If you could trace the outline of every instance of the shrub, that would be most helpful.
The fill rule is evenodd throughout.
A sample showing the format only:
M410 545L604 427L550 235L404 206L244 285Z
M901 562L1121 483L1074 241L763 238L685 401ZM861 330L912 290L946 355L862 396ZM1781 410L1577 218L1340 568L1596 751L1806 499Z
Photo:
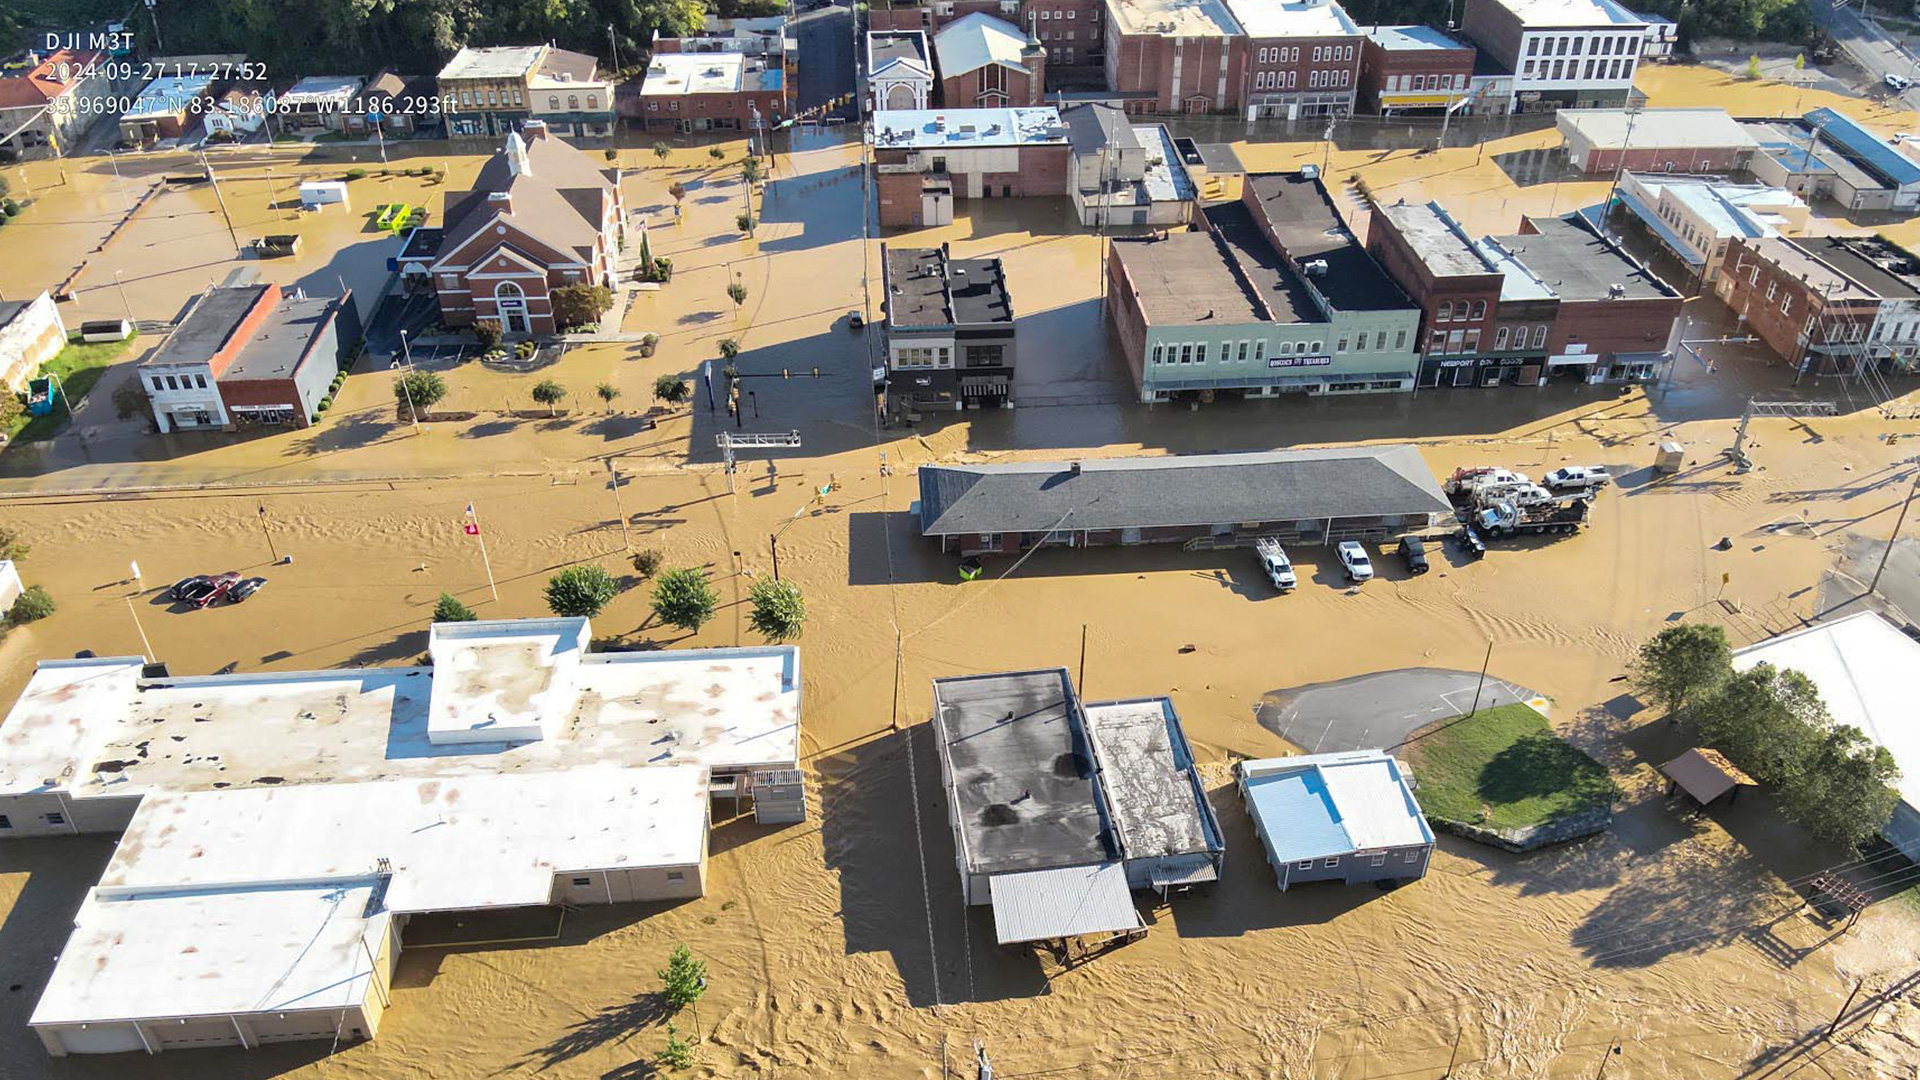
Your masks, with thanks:
M529 340L524 340L515 344L513 350L514 356L519 359L526 360L533 358L537 351L537 345Z
M451 594L443 592L440 596L433 613L433 622L454 622L475 621L478 617L473 610Z
M333 399L329 397L322 400L316 407L316 414L328 411Z
M41 586L33 585L26 588L15 601L7 615L9 622L17 625L39 620L54 613L56 606L52 598Z
M597 321L612 308L614 300L612 291L604 286L583 284L565 285L551 292L552 311L556 324L561 327L573 327Z
M751 610L748 623L770 641L777 643L787 641L801 636L806 615L803 595L798 585L792 582L764 578L755 582L750 592Z
M718 344L718 350L724 359L731 361L739 355L741 348L739 341L734 338L724 338Z
M653 144L652 151L658 161L664 164L670 155L671 151L667 144L663 142Z
M546 379L535 385L530 394L536 402L548 406L551 415L555 415L557 404L564 399L567 393L565 388L551 379Z
M356 181L362 179L367 175L367 171L362 168L353 168L345 171L344 178L347 181Z
M498 344L502 336L502 329L498 323L483 320L475 322L472 326L472 330L478 343L483 351L490 351Z
M148 397L138 379L129 378L118 385L112 393L111 400L118 419L127 420L144 411L147 407Z
M598 566L589 564L565 568L548 580L545 590L545 596L550 610L556 615L566 617L594 617L618 594L618 584L607 571Z
M652 611L663 623L690 631L696 631L713 616L718 606L718 597L706 572L697 568L678 568L665 571L657 577L652 600Z
M421 412L426 412L445 397L447 389L444 381L437 373L416 369L405 372L395 383L394 394L397 403L404 409L410 406Z
M719 146L714 146L709 149L708 156L714 161L718 162L724 160L724 151Z
M617 149L609 148L604 151L605 160L615 163L618 159L618 154Z
M620 396L620 390L610 382L604 382L596 386L595 393L607 407L609 414L612 409L612 402Z
M663 553L656 549L645 549L634 554L632 560L635 571L644 579L650 579L657 573L663 561Z
M678 1071L690 1067L693 1062L692 1045L680 1036L676 1025L670 1022L667 1026L667 1041L659 1056L660 1064L672 1070Z
M9 194L11 189L10 182L3 177L0 177L0 196L5 196Z
M11 198L6 198L4 203L0 203L0 211L3 211L6 216L11 217L18 215L21 209L21 205L18 201Z
M663 374L656 379L653 389L653 394L656 399L671 404L677 404L685 401L689 397L690 387L676 375Z
M17 531L10 527L0 525L0 560L17 561L25 559L32 547L21 539Z
M736 224L739 231L744 232L750 232L752 225L751 217L747 214L743 213L736 216Z
M744 283L736 281L729 284L726 292L736 307L742 305L748 297L748 291Z
M666 967L656 972L662 983L661 997L676 1011L696 1003L702 996L706 987L706 964L694 957L684 944L677 944L672 950Z

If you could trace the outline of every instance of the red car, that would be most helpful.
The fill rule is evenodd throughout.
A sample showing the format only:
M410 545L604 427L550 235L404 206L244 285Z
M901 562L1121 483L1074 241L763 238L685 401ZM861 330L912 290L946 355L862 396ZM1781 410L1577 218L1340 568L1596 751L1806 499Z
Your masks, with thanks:
M242 579L238 571L228 571L210 579L211 588L205 590L190 602L197 608L204 609L224 598L234 585Z

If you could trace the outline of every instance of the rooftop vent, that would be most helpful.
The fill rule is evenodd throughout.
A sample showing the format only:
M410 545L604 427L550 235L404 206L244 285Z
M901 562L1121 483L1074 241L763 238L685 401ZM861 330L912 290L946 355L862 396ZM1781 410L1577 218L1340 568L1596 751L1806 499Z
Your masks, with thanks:
M1328 263L1322 259L1306 260L1302 265L1302 272L1309 276L1324 276L1328 270Z
M1080 462L1076 460L1069 463L1069 472L1074 475L1078 475L1082 472L1082 467Z
M1608 287L1608 294L1609 298L1621 298L1625 297L1627 291L1626 286L1622 283L1611 283Z

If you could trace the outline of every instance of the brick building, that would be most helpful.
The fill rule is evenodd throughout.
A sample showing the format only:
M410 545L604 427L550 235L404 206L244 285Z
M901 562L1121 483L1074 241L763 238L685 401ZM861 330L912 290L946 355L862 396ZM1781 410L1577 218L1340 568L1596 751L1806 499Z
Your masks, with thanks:
M23 67L0 75L0 148L26 159L63 155L80 142L93 124L116 110L109 107L115 88L108 56L105 52L61 49L48 53L28 52Z
M1345 115L1353 112L1364 34L1336 0L1226 0L1245 38L1246 81L1234 105L1244 104L1249 114L1290 119L1306 116Z
M1011 404L1016 357L1015 323L1002 265L998 258L951 259L946 248L899 248L882 245L888 407L896 409L956 410Z
M526 88L530 77L537 69L549 46L463 47L439 72L437 80L448 136L496 137L518 129L530 115Z
M1105 0L1026 0L1023 5L1024 27L1028 35L1039 42L1046 52L1050 86L1090 86L1104 88L1105 28Z
M878 112L873 117L874 163L881 226L918 227L950 223L955 199L1061 196L1067 195L1070 149L1067 131L1056 108L1008 108Z
M793 26L784 15L753 18L723 18L708 14L700 31L678 38L655 38L652 53L737 53L763 61L767 67L781 70L782 86L788 96L780 112L791 116L793 109L792 95L798 74L798 42Z
M868 13L868 28L873 31L920 30L930 35L949 23L975 13L989 14L1005 20L1021 19L1022 0L929 0L923 3L918 0L902 0L895 3L873 4Z
M1242 107L1247 79L1247 41L1226 0L1106 0L1104 61L1108 89L1121 96L1128 113L1192 113L1237 112Z
M1618 246L1573 220L1523 218L1520 234L1486 238L1481 250L1497 252L1525 269L1527 278L1544 286L1558 302L1555 319L1547 331L1544 371L1521 370L1517 381L1525 384L1528 376L1602 382L1645 381L1656 377L1671 357L1668 350L1684 299Z
M770 129L787 114L785 70L767 58L739 52L655 53L650 60L641 90L642 123L646 130L689 133L714 130L744 131L758 124Z
M412 239L402 260L413 266L426 262L423 275L438 297L442 321L451 327L491 320L508 334L551 334L555 329L549 291L571 284L613 285L616 259L626 217L616 168L603 168L587 154L548 134L539 121L530 121L524 135L509 134L504 149L485 163L470 190L447 194L443 231L420 251Z
M1622 167L1634 171L1680 173L1726 173L1744 170L1760 144L1753 135L1720 108L1632 109L1561 109L1556 116L1556 125L1565 142L1570 164L1587 175L1611 175Z
M941 105L952 108L1032 107L1043 104L1045 81L1046 54L1037 40L1028 39L1017 26L985 14L973 14L946 24L934 37L933 46L938 66Z
M1775 237L1733 238L1714 293L1757 335L1801 374L1843 374L1855 372L1865 360L1892 361L1909 370L1920 344L1920 291L1914 256L1878 238L1825 237L1798 239Z
M1364 39L1355 107L1360 113L1399 114L1430 114L1457 106L1457 111L1474 112L1472 84L1477 53L1471 45L1444 32L1424 26L1391 26L1371 28Z
M1464 230L1438 203L1402 203L1378 208L1371 217L1366 249L1421 310L1419 386L1437 386L1444 371L1451 379L1459 370L1476 368L1480 359L1492 354L1505 274L1487 263Z

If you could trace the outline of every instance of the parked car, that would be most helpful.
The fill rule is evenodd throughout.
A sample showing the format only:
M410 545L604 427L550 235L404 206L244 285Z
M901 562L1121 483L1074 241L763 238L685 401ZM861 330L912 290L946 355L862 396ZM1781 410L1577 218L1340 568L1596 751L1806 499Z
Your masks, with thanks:
M169 590L169 596L176 601L184 601L188 599L188 594L201 584L209 581L208 575L196 574L184 578L174 584Z
M1337 546L1337 555L1350 580L1356 583L1361 583L1371 579L1374 575L1372 565L1363 545L1356 541L1342 541Z
M1884 77L1884 81L1887 87L1897 92L1904 91L1912 85L1912 81L1906 77L1897 73L1889 72Z
M1263 571L1268 579L1277 590L1283 593L1291 592L1297 586L1297 577L1288 557L1278 541L1270 537L1260 537L1255 542L1255 549Z
M255 576L243 579L234 583L227 591L225 598L229 603L241 603L254 594L267 583L267 578Z
M205 606L201 601L212 595L218 587L215 578L202 575L198 580L193 582L176 597L180 602L197 607Z
M857 310L850 310L847 314L847 320L848 328L855 331L863 329L865 323L863 313Z
M233 585L240 581L241 575L236 571L229 571L209 580L206 588L190 601L196 608L204 609L224 598Z
M1542 480L1547 488L1560 492L1593 490L1609 485L1612 476L1604 466L1569 466L1549 472Z
M1405 562L1410 573L1416 575L1423 574L1429 570L1429 562L1423 540L1418 537L1408 536L1401 539L1398 546L1399 554Z

